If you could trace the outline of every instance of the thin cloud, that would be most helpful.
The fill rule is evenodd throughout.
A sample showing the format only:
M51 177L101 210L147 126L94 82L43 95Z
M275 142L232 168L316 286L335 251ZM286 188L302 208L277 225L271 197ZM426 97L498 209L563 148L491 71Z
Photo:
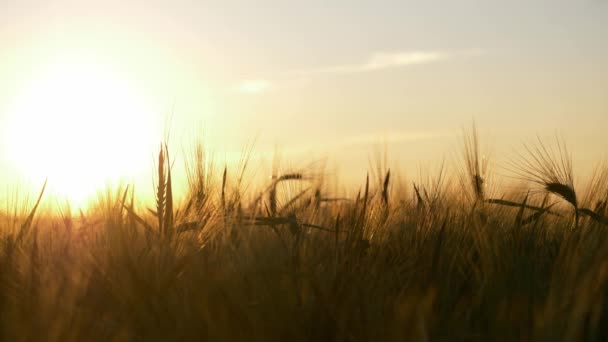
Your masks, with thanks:
M466 57L477 56L484 53L484 50L478 49L472 49L468 50L454 51L449 52L443 51L408 51L386 52L378 52L371 54L369 58L362 63L354 64L345 64L323 67L288 71L280 77L280 85L283 86L287 83L292 83L304 80L308 80L316 75L329 74L365 73L398 68L402 68L419 65L435 63L460 57ZM263 79L255 79L251 80L245 80L238 84L236 88L240 93L257 94L266 92L277 85L273 82Z
M429 140L448 137L454 134L451 132L429 131L396 131L392 132L363 134L355 136L351 136L341 141L339 145L357 145L381 142L386 143L399 143L419 141Z
M376 132L365 133L358 135L353 135L338 139L333 139L324 142L310 143L303 145L287 147L283 147L282 150L288 153L307 153L313 151L323 151L334 150L338 148L357 148L363 146L372 146L379 143L394 144L413 143L446 138L456 136L459 132L447 131L393 131L384 133Z
M272 87L272 83L267 80L259 79L257 80L245 80L238 84L236 88L237 91L242 93L255 94L266 92Z
M390 52L392 53L382 52L374 53L366 62L359 64L347 64L299 71L298 73L303 74L343 73L356 73L376 71L392 68L396 68L430 63L435 62L449 58L450 54L441 52L425 51L415 51L411 52Z

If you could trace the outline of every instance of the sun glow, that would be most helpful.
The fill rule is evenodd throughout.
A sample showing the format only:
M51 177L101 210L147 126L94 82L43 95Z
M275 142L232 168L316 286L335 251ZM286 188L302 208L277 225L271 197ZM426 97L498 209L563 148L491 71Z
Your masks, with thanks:
M79 206L109 181L114 182L120 179L131 179L147 171L151 164L151 151L158 141L158 115L154 112L154 108L129 80L109 67L100 63L63 60L49 65L31 78L19 91L9 112L10 118L4 135L7 157L21 174L36 181L48 177L50 189L58 195L67 197L73 205Z

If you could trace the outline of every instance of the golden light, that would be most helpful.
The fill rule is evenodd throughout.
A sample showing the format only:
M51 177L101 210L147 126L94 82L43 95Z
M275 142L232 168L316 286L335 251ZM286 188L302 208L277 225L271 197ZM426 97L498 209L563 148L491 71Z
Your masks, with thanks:
M6 153L11 163L25 176L36 181L48 177L50 189L59 195L67 197L73 205L79 206L109 181L133 178L146 172L151 166L151 149L159 142L158 128L158 116L151 105L132 82L107 65L86 61L64 59L50 64L33 75L18 92L9 113L10 117L6 128L5 139Z

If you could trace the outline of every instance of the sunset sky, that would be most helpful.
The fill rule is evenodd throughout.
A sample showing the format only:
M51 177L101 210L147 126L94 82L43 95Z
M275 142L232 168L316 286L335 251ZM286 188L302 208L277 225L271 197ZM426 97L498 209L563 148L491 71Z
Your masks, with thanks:
M171 125L171 143L185 145L202 132L220 164L238 154L245 145L256 140L255 151L270 156L277 147L285 159L305 163L325 157L349 177L364 177L374 145L386 143L391 161L411 173L421 164L448 159L458 151L461 131L475 120L484 139L497 155L506 155L537 135L551 138L557 133L564 136L579 166L586 167L608 155L608 0L539 1L238 1L53 1L1 0L0 5L0 165L5 175L1 184L10 184L15 177L36 179L46 175L71 189L103 181L100 177L127 173L134 177L152 169L152 148L156 148L168 121Z

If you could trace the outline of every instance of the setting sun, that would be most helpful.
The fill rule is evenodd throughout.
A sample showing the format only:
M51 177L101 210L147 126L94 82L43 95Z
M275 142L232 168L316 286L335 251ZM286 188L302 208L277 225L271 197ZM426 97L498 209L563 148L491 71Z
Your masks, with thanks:
M35 180L48 177L50 188L59 196L66 196L73 205L79 205L107 182L136 176L150 167L150 148L159 140L152 107L130 82L110 67L94 61L64 59L49 64L31 77L18 92L10 111L5 135L8 158L22 174Z

